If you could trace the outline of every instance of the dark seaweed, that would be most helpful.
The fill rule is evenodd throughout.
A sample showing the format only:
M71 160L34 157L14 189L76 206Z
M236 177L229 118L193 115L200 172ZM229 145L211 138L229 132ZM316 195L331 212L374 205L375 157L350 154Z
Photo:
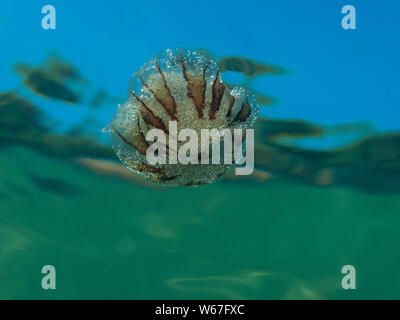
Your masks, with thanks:
M32 174L28 174L33 183L39 188L44 191L53 193L64 196L76 196L81 194L83 192L78 187L64 180L57 178L42 177Z
M222 72L229 71L239 72L243 74L248 77L253 77L261 75L281 74L285 72L282 68L272 65L260 62L255 61L247 58L241 57L237 57L233 56L231 57L226 57L221 59L217 61L218 66Z
M24 81L24 85L26 86L36 93L49 98L55 99L74 104L78 103L80 98L78 94L70 89L65 85L61 82L57 80L52 78L49 74L40 70L33 70L27 74Z

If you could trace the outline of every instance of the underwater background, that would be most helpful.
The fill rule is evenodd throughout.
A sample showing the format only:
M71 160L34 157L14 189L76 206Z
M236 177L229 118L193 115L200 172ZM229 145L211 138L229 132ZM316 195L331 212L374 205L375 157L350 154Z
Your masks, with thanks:
M60 1L20 1L2 0L0 9L0 299L398 299L400 295L400 119L399 101L400 45L398 40L400 4L394 1L235 1ZM252 176L228 176L215 183L198 187L164 187L150 183L128 171L120 164L110 146L109 137L100 130L108 124L118 105L126 100L129 79L138 68L159 52L176 47L198 50L214 58L224 71L222 78L229 83L243 85L256 92L260 105L260 116L256 123L255 170ZM343 30L341 8L347 4L354 5L357 15L357 30ZM43 290L41 268L53 264L57 273L57 290ZM357 290L342 290L343 265L353 265L357 272ZM42 30L42 6L52 4L56 10L56 30Z

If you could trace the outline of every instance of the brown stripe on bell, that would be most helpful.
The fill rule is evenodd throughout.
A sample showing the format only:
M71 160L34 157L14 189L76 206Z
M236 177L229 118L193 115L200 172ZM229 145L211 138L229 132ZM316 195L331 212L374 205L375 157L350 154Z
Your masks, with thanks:
M209 119L214 120L216 116L216 112L219 110L221 103L222 98L225 91L225 86L222 82L220 78L219 72L218 72L212 86L212 99L210 107L209 115Z
M139 119L136 120L137 125L132 127L128 128L125 133L120 132L119 130L115 128L113 124L111 124L111 128L114 133L121 139L124 144L128 145L137 150L140 154L145 155L147 150L149 146L149 144L146 140L143 132L140 126Z
M167 127L162 119L155 114L146 104L141 98L138 98L136 94L131 91L133 90L129 90L129 91L136 100L140 103L139 110L141 116L144 121L148 124L154 127L162 130L166 133L168 134L168 130Z
M208 61L202 69L201 76L198 74L193 75L189 75L188 69L183 55L182 50L180 50L180 60L182 69L182 73L184 78L187 83L187 97L192 99L195 108L197 112L198 118L203 118L203 110L205 106L205 96L207 83L206 80L206 73L207 69L211 62L212 61Z
M138 76L143 84L153 95L156 100L160 103L171 118L171 119L176 120L176 115L177 107L175 99L172 94L164 75L158 62L155 58L155 64L158 72L159 72L163 82L163 86L157 86L152 88L148 85L140 74Z
M232 111L233 106L235 102L235 98L234 96L230 94L229 97L229 106L228 111L226 115L227 118L229 119L231 117Z
M243 101L241 103L240 111L238 112L233 121L234 122L243 122L247 120L251 113L251 109L248 101L248 97L246 93L246 99Z

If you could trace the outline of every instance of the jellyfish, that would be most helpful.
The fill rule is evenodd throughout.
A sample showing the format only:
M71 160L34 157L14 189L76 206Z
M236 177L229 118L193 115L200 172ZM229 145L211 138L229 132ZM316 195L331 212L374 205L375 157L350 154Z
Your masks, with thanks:
M214 150L201 148L200 143L201 137L190 146L199 144L198 155L193 156L194 150L190 148L185 152L192 155L192 159L199 160L186 163L172 161L171 150L183 148L187 142L176 138L185 129L190 129L200 137L205 129L212 133L209 139L221 141L221 146L225 144L224 136L228 130L253 128L257 117L258 105L255 96L244 88L237 87L230 89L223 83L221 73L216 63L211 59L197 52L181 49L168 49L153 58L139 69L131 78L128 89L128 99L118 108L109 125L102 131L109 132L112 146L122 163L130 170L154 182L164 185L187 186L196 186L218 181L234 166L238 164L236 160L224 161L225 152L218 164L210 160ZM148 135L154 129L165 133L166 141L157 141L168 151L165 163L155 163L149 160L148 154L151 144ZM174 132L170 126L173 122L176 127ZM210 161L203 162L204 157L209 157ZM242 139L239 143L245 144L247 139Z

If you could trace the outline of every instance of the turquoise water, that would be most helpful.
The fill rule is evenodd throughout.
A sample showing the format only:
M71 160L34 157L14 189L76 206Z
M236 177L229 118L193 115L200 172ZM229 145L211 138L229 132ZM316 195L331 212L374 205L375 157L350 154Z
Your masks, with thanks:
M399 22L395 20L399 7L394 1L379 2L379 13L373 1L352 1L357 13L357 30L342 30L341 24L343 0L333 3L285 1L234 1L170 2L125 1L101 2L55 1L57 25L55 30L42 30L41 25L43 1L3 1L0 8L1 73L0 88L0 299L208 299L397 299L400 293L399 262L400 163L398 61L400 47L395 38L399 30ZM286 71L281 74L247 77L239 73L227 72L222 75L229 83L242 84L273 99L274 104L262 106L256 128L255 174L240 178L231 175L216 183L194 188L165 188L145 181L120 166L102 129L110 120L118 104L126 99L129 79L136 70L158 52L175 47L205 50L218 61L227 56L239 56L274 65ZM79 102L72 104L33 90L17 65L30 66L56 75L46 59L55 56L82 75L62 83L79 95ZM55 290L44 290L41 285L43 265L55 266L57 286ZM356 270L356 290L343 290L341 268L351 264ZM314 128L315 134L305 133L304 128Z

